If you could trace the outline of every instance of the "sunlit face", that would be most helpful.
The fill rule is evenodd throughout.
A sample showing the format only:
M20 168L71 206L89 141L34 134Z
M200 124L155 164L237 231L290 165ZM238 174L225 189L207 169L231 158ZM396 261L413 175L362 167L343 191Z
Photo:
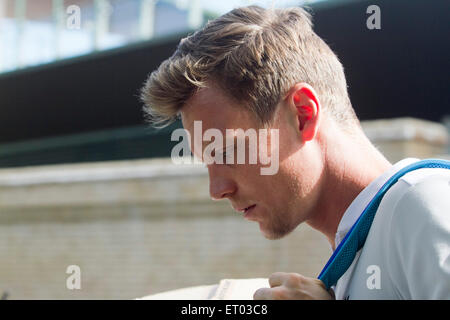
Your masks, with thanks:
M321 172L321 166L313 159L319 155L313 144L303 144L299 138L296 129L295 122L290 119L290 108L281 103L274 124L268 129L279 129L279 143L273 139L268 139L268 151L275 147L279 150L279 165L278 172L273 175L262 175L260 169L267 166L260 163L249 164L247 160L245 164L219 164L215 163L207 165L209 174L210 188L210 195L215 200L228 199L235 210L241 212L247 220L259 222L260 229L266 238L273 239L281 238L292 231L302 222L308 219L317 198L317 185ZM181 115L184 128L188 130L192 138L194 134L194 121L202 121L202 135L207 129L215 128L221 131L225 138L227 129L241 129L246 130L252 128L257 131L262 127L254 115L230 99L218 88L211 86L200 90L190 98L182 109ZM192 151L199 159L210 142L203 142L202 147L197 149L191 144ZM248 155L248 145L245 151Z

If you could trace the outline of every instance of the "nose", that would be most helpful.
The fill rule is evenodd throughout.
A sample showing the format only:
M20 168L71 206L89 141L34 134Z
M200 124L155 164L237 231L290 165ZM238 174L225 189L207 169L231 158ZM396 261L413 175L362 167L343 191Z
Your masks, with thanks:
M219 200L231 197L236 191L236 185L233 180L225 175L224 172L218 172L217 166L213 165L208 166L209 179L209 187L210 195L213 200Z

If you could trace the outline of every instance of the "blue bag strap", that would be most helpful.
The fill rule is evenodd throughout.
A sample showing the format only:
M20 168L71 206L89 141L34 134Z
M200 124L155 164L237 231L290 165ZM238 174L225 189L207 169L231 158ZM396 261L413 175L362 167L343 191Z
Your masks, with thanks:
M336 249L328 261L318 277L325 285L327 289L336 284L339 279L351 265L358 251L363 247L377 210L382 199L391 186L395 184L402 176L411 171L424 168L439 168L450 169L450 161L438 159L427 159L416 162L405 167L392 176L381 188L367 206Z

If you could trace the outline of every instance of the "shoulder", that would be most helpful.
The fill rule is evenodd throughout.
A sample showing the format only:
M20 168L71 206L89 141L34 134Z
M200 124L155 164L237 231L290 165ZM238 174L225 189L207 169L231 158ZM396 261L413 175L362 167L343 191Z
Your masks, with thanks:
M450 181L450 169L438 168L421 168L423 169L414 170L409 172L399 179L405 182L410 186L414 186L421 183L427 183L431 184L438 181L445 180Z
M409 173L402 177L388 192L385 196L387 200L383 203L385 211L389 211L386 217L386 224L388 222L389 238L399 241L403 240L410 242L422 235L426 234L426 237L421 240L425 241L436 236L435 231L441 229L449 232L448 236L450 236L450 170L446 169L420 169Z
M388 191L383 198L378 210L377 215L383 216L383 220L390 225L396 222L401 222L400 226L408 227L410 222L417 219L421 220L429 218L430 215L441 216L445 219L450 219L450 212L446 211L449 207L450 203L450 169L426 168L409 172L399 179Z
M425 172L407 175L398 182L397 188L393 191L397 193L397 198L391 201L392 206L385 223L387 233L385 239L386 257L388 262L390 273L395 280L398 288L403 288L402 292L409 292L408 296L412 298L449 298L450 284L450 170L430 169L429 172Z
M399 194L399 196L395 201L392 219L391 223L395 224L396 222L414 229L418 227L419 222L427 223L430 226L438 222L446 224L450 222L450 169L421 169L409 173L402 177L398 183L402 184L402 190Z
M450 169L420 169L408 173L399 179L388 191L383 198L377 211L374 222L375 227L378 231L385 235L382 240L384 246L392 248L393 242L403 242L410 243L413 241L419 241L422 233L428 234L423 241L437 236L436 230L448 231L450 233ZM450 240L450 234L448 234L448 240Z

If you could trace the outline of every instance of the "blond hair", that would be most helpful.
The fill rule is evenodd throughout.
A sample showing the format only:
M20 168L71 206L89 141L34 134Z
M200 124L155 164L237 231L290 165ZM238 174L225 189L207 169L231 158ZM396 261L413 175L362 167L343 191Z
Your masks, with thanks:
M338 123L347 124L358 120L349 100L343 67L334 53L322 39L313 32L310 14L301 8L277 9L266 9L256 6L250 6L235 9L220 17L207 23L202 29L181 40L174 54L166 60L150 75L141 91L141 97L145 105L144 109L151 123L156 126L164 126L175 120L186 101L200 88L206 86L206 82L211 80L227 93L229 97L254 113L263 124L269 123L280 100L296 82L306 82L317 91L323 110L329 113Z

